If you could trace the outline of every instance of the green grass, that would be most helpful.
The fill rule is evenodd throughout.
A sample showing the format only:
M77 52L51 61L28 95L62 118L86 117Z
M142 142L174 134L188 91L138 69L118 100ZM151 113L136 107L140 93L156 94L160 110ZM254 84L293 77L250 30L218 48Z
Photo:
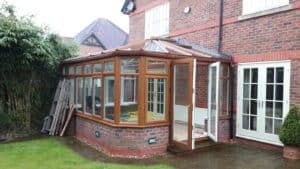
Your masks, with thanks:
M143 166L133 165L125 165L108 163L104 163L87 160L74 152L66 146L60 143L51 137L50 139L41 139L37 140L6 144L0 144L0 169L170 169L171 167L164 165Z

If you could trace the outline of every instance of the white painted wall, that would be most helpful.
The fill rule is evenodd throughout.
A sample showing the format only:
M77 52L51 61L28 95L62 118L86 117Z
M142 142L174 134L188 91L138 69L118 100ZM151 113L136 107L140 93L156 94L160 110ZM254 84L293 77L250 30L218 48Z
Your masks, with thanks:
M174 120L177 121L187 122L188 120L188 106L178 105L174 105ZM207 119L207 115L208 109L196 107L195 110L195 118L194 120L196 125L204 125L205 123L205 119Z
M208 109L204 108L200 108L196 107L195 110L195 124L198 125L205 125L205 119L207 119Z

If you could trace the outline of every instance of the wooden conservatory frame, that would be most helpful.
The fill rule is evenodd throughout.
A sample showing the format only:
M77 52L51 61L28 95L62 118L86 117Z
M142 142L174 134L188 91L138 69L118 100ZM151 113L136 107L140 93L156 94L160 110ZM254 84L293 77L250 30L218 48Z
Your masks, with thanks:
M114 76L114 120L108 120L104 118L104 99L101 99L101 109L99 115L83 112L76 112L74 115L113 127L136 128L140 128L164 126L172 126L173 113L173 98L173 86L174 80L172 67L176 64L188 64L189 68L189 76L192 77L196 75L191 70L195 68L195 63L201 63L207 65L211 63L218 62L230 64L231 60L226 58L208 57L203 54L203 57L195 54L196 52L189 54L186 50L181 52L173 46L169 47L177 53L170 53L172 52L164 53L155 51L137 50L133 49L129 50L125 48L106 51L99 54L83 57L73 58L62 62L63 66L63 77L74 81L74 103L76 103L76 91L77 87L76 80L77 77L92 77L92 98L94 93L94 78L101 78L101 98L104 98L104 77L109 76ZM121 80L122 76L137 77L138 85L137 90L138 94L137 98L138 102L138 114L137 123L126 123L121 121ZM147 121L147 112L148 114L147 105L147 78L165 79L165 95L164 120L154 121ZM138 61L138 73L121 73L121 59L136 58ZM147 66L150 61L155 61L164 62L166 70L166 73L152 73L147 71ZM179 143L171 139L170 143L172 143L187 149L192 149L192 134L188 134L189 142L185 145ZM114 72L104 72L104 63L108 61L114 61ZM87 74L84 73L84 65L91 65L91 73ZM94 64L101 64L101 72L94 72ZM83 85L82 90L82 100L81 102L83 108L84 106L84 92L85 88ZM192 105L192 99L193 91L191 87L188 94ZM81 72L76 75L76 67L81 66ZM192 116L190 112L188 116L189 120L189 126L192 126L191 121ZM74 74L69 74L68 69L73 66ZM188 127L188 132L192 133L192 127ZM172 138L172 133L171 131L169 137ZM192 85L191 80L188 85ZM193 108L190 105L189 110ZM94 108L94 100L92 104Z

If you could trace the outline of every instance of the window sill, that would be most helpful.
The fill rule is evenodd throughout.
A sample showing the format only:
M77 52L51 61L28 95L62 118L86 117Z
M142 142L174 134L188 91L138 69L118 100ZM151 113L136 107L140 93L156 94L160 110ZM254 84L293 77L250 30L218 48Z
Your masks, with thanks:
M151 123L147 123L143 125L138 124L126 123L122 123L122 122L119 124L114 123L114 121L110 121L102 119L100 116L96 116L91 114L80 113L76 112L75 115L79 117L93 121L106 125L113 127L128 128L146 128L153 127L168 126L170 125L169 122L165 121L159 121Z
M276 8L271 9L258 12L244 15L238 17L238 20L241 21L247 20L250 19L264 16L277 13L287 11L293 9L293 7L290 3L290 5L288 5Z

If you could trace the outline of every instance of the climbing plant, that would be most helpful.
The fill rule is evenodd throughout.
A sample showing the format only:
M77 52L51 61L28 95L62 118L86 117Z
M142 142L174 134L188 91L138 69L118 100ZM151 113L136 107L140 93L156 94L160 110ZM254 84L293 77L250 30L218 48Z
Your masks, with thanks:
M4 127L0 127L0 133L6 130L17 132L26 132L31 131L40 127L43 117L48 111L59 77L60 66L60 61L76 54L76 46L64 44L58 35L49 33L48 29L37 26L33 21L33 17L21 16L16 16L14 7L6 3L0 5L0 117L3 117L2 123Z

